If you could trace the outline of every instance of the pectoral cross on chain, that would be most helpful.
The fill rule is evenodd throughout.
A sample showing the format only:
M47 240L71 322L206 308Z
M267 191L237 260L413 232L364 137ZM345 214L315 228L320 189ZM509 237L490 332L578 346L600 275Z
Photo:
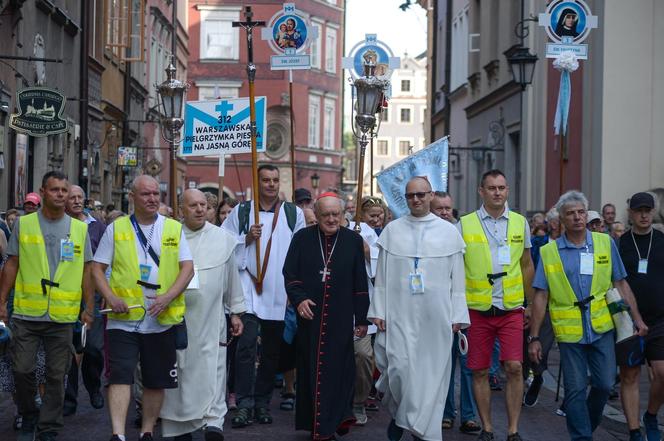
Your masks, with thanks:
M318 272L322 275L321 282L325 282L326 281L326 277L330 275L332 271L328 271L327 266L326 266L323 268L324 269Z

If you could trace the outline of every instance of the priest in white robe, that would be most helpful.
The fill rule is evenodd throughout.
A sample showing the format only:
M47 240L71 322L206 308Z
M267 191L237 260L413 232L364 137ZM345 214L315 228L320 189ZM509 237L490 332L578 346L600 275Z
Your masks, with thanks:
M375 289L368 316L379 328L374 348L377 368L382 373L376 388L384 394L383 403L393 417L388 430L388 440L400 440L404 430L411 432L415 440L442 440L441 423L451 374L451 346L453 342L453 333L470 325L466 303L463 253L465 244L455 227L430 213L430 203L433 197L431 185L425 177L415 177L407 185L405 194L411 213L388 224L377 241L380 251L376 272Z
M223 441L222 427L227 410L226 401L226 347L229 339L239 336L243 329L240 316L246 309L242 288L234 256L237 240L233 235L206 221L207 200L204 194L198 190L190 189L183 194L184 232L193 256L195 273L186 291L186 309L185 318L187 325L188 349L177 351L178 388L167 391L161 413L163 437L174 437L178 441L192 440L191 433L204 427L206 441ZM230 312L232 336L227 336L226 311Z

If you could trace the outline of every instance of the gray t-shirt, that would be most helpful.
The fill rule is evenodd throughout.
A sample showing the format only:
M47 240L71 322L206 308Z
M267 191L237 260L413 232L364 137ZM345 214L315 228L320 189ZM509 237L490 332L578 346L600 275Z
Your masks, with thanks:
M61 240L67 238L70 231L71 217L65 214L61 219L53 220L48 219L43 215L40 209L37 214L44 241L50 272L50 279L53 280L60 260L60 248ZM20 232L20 223L18 219L16 220L8 246L7 253L10 256L19 256L19 243L18 239ZM92 260L93 256L89 235L87 233L84 254L84 262L88 262ZM34 321L51 321L48 312L40 317L25 316L18 314L14 314L15 318Z

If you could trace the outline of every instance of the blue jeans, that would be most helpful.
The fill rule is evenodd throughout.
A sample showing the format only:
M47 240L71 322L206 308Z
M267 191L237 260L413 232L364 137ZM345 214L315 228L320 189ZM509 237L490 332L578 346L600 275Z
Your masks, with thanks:
M492 355L492 361L491 365L489 369L489 376L498 376L500 372L500 346L499 341L496 337L494 344L494 347Z
M592 433L600 424L604 407L607 401L616 376L616 368L614 338L614 332L610 331L604 334L597 340L590 344L568 343L559 343L561 362L565 392L565 405L567 427L571 441L592 441ZM590 372L590 391L587 390L588 384L587 372Z
M456 361L458 357L461 369L460 378L460 397L461 419L462 423L472 420L476 418L477 411L472 389L472 371L467 367L466 362L467 356L461 354L458 348L458 335L455 333L452 348L452 364L451 377L444 412L443 418L454 420L456 411L455 406L455 395L454 397Z

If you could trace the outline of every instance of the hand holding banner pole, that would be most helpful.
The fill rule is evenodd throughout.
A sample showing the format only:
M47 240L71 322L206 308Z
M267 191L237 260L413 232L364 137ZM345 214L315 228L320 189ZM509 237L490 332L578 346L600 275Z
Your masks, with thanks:
M247 42L248 54L248 59L246 68L248 79L249 88L250 108L252 171L252 194L254 213L254 224L259 224L259 190L258 181L257 158L256 127L256 117L254 83L256 71L256 67L253 61L253 28L265 26L265 21L252 21L253 13L250 6L246 6L244 11L245 21L241 22L240 21L232 22L232 27L241 27L245 29ZM260 238L255 240L256 256L256 279L260 285L262 280L260 254ZM257 285L257 291L260 291L258 284Z

